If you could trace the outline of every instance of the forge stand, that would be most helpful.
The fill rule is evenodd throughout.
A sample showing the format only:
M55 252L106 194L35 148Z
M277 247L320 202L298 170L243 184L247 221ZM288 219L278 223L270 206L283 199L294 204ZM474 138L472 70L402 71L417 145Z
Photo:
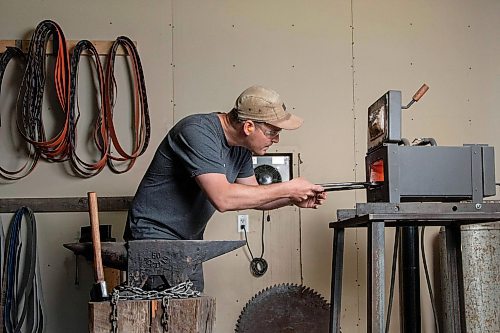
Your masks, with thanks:
M463 280L462 275L460 226L467 224L476 224L496 221L500 221L500 203L487 203L363 203L357 204L355 209L337 210L337 222L332 222L328 225L334 229L332 265L330 325L329 332L340 332L340 318L343 264L344 242L344 232L346 228L366 227L368 231L367 264L367 332L381 333L385 331L385 269L384 265L385 253L385 227L433 226L445 226L447 257L446 261L451 278L453 323L453 333L466 332Z

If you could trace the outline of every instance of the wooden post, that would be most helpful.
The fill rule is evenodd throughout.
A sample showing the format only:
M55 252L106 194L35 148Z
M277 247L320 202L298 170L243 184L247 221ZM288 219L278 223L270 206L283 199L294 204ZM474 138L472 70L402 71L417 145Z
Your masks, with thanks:
M167 324L169 333L213 333L215 324L215 298L207 296L183 299L170 299L167 312L168 316ZM156 300L136 300L118 301L117 309L118 319L117 325L119 333L163 333L164 331L161 321L163 314L163 308L161 299ZM111 327L110 316L112 308L110 302L89 302L89 333L107 333L111 332Z

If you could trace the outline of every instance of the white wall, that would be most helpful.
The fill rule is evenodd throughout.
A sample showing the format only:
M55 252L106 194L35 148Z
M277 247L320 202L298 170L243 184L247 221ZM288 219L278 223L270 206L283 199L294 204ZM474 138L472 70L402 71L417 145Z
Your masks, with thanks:
M253 84L263 84L280 92L289 109L306 120L301 129L283 135L275 150L299 153L303 162L294 169L313 182L364 180L364 157L366 150L366 108L389 89L401 90L406 103L424 81L430 86L429 92L403 116L403 137L434 137L440 145L461 145L465 143L487 143L498 147L500 72L498 57L500 53L499 23L500 5L497 1L382 1L192 1L12 1L0 0L0 39L26 39L39 21L50 17L59 23L68 39L112 40L119 35L126 35L137 42L145 73L152 123L151 146L130 172L117 176L106 170L96 177L85 180L67 176L63 166L40 162L33 174L20 182L0 184L0 198L84 196L88 190L103 196L133 194L158 144L173 123L188 114L230 109L239 92ZM271 213L272 223L266 226L266 258L270 265L268 273L258 280L249 274L246 250L241 249L206 263L206 293L217 297L217 332L231 332L244 305L255 293L268 286L284 282L303 283L329 298L332 235L327 223L335 219L337 209L350 208L366 199L362 190L331 194L327 204L317 210L300 211L290 207ZM61 245L77 239L80 226L88 224L87 213L36 214L39 227L39 250L47 310L48 332L86 332L86 304L92 280L90 265L80 262L80 286L74 286L74 256ZM347 332L366 332L366 287L365 230L347 231L342 314L342 329ZM236 230L236 213L215 214L206 233L206 239L238 239L242 237ZM260 254L260 212L244 212L251 214L250 246ZM112 223L115 237L121 237L125 213L101 214L101 223ZM424 331L433 332L432 318L427 296L422 292ZM0 163L12 163L16 153L3 146ZM437 232L427 232L429 252ZM391 331L398 332L398 318L394 313ZM392 237L387 237L388 257L392 250ZM4 225L10 218L11 214L3 214ZM126 115L117 122L126 126Z

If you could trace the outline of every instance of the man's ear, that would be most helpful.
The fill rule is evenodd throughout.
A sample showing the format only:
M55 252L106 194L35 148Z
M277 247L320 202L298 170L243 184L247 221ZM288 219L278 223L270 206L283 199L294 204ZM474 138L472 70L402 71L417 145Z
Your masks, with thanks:
M243 130L245 134L245 135L249 135L253 133L255 130L255 126L254 122L250 120L246 120L243 125Z

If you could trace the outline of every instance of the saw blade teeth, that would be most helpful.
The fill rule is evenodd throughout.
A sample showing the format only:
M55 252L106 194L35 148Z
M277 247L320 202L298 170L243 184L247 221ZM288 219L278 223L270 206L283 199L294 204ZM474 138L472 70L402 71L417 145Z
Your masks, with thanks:
M235 328L235 333L252 333L258 331L261 333L273 333L277 332L277 325L282 325L283 318L280 310L294 311L302 316L305 316L310 319L307 321L310 326L309 331L314 332L328 330L330 306L320 294L310 287L288 282L266 287L255 294L245 305L236 323ZM292 317L285 320L288 325L293 328L297 324Z

